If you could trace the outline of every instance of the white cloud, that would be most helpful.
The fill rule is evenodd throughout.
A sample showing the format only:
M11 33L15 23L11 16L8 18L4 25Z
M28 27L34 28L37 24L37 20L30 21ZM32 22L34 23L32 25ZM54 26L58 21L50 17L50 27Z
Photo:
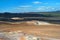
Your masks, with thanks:
M19 7L28 8L33 6L28 5L24 5Z
M13 9L18 9L19 10L23 9L27 9L33 6L29 5L21 5L23 6L19 6Z
M49 6L40 6L42 7L38 7L37 10L40 11L46 11L57 10L53 7Z
M42 6L42 7L37 8L37 10L45 10L45 7Z
M41 4L43 2L36 1L32 3L36 4Z
M23 6L19 6L14 8L15 12L28 12L31 8L33 6L29 5L21 5Z
M45 10L45 6L41 6L36 9L38 10Z
M46 9L56 9L54 7L50 6L45 6Z

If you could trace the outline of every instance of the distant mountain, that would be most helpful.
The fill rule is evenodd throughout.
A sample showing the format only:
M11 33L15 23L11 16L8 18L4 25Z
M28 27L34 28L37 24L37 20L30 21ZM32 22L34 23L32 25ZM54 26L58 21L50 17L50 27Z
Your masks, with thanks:
M7 17L5 18L14 17L60 17L60 11L54 11L50 12L34 12L22 13L9 13L11 12L0 13L0 17Z
M60 11L56 11L56 12L60 12Z

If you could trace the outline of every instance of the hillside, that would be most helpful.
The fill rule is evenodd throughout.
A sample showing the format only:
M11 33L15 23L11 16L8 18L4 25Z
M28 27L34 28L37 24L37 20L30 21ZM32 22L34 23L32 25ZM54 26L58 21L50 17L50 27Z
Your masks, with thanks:
M4 21L13 22L18 22L21 21L19 22L24 21L28 21L35 20L44 21L52 23L56 23L60 24L60 11L55 11L53 12L34 12L22 13L11 13L7 12L3 13L0 13L0 21ZM17 20L15 19L11 19L14 18L19 18Z

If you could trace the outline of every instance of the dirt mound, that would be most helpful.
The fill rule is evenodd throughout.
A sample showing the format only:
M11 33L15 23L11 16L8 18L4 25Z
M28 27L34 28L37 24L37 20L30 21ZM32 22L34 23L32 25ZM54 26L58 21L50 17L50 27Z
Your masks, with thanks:
M52 25L52 24L47 22L41 21L28 21L25 23L35 25Z

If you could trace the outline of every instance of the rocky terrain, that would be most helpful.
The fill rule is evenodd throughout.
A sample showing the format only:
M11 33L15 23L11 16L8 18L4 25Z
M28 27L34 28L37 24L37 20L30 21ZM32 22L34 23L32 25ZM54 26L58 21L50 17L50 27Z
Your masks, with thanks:
M19 23L18 21L17 23L6 23L6 22L2 22L0 23L0 37L2 40L28 40L31 39L31 40L60 40L60 25L59 24L50 24L51 23L41 22L41 21L39 22L38 21L26 21L26 22ZM47 25L41 25L41 23L43 24L43 23L45 24L46 23ZM40 25L38 25L40 23ZM28 37L26 38L26 37ZM37 23L36 22L37 22ZM41 22L41 23L40 22ZM17 24L18 23L18 24ZM36 24L35 23L36 23ZM36 25L37 24L37 25ZM49 25L48 24L49 24ZM20 35L20 36L19 36ZM31 36L30 35L31 35ZM7 38L8 37L8 38ZM31 37L32 37L32 38Z

